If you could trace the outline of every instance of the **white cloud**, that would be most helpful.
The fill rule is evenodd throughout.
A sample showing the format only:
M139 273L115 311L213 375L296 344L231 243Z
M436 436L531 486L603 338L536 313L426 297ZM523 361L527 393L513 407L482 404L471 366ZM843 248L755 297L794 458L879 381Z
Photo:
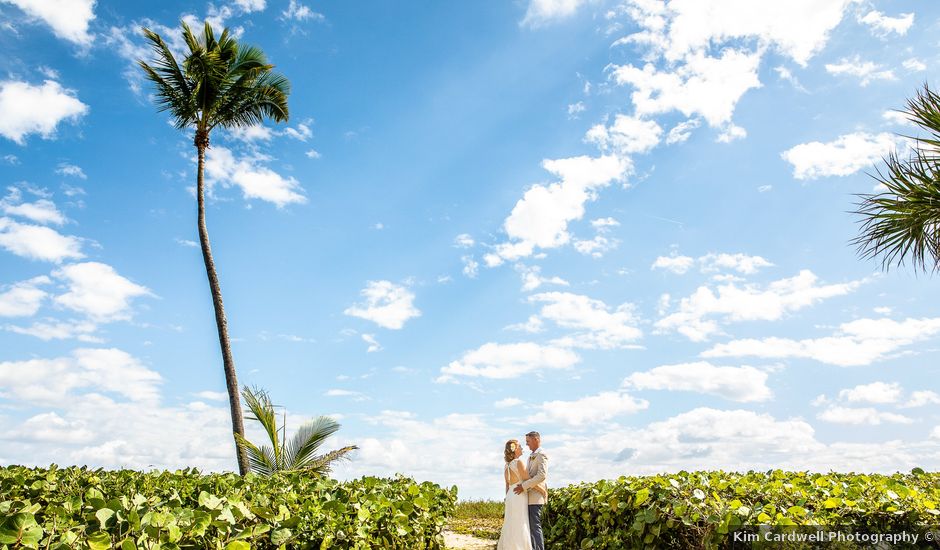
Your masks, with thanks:
M377 352L383 349L382 347L375 338L374 334L361 334L362 340L368 344L367 352L370 353Z
M869 384L859 385L852 388L840 390L839 395L840 399L853 403L859 402L880 404L893 403L897 402L900 398L902 391L901 386L897 383L874 382Z
M940 394L930 390L919 390L911 393L909 400L901 406L905 408L911 408L924 406L930 404L940 405Z
M589 129L585 136L585 141L595 144L603 151L613 151L621 155L640 153L647 153L659 144L663 131L659 124L654 121L617 114L613 123L609 126L598 124Z
M593 239L587 240L582 240L578 239L573 242L573 246L579 253L596 258L602 258L605 253L615 248L620 242L615 239L609 239L602 235L596 235Z
M31 279L7 286L0 286L0 317L27 317L35 315L49 294L38 287L50 284L51 280L45 276L39 276Z
M531 315L526 322L513 324L504 328L507 330L513 330L531 333L538 333L543 331L543 323L540 317L536 315Z
M854 0L793 0L784 4L770 0L700 0L693 2L651 2L640 0L631 0L627 11L643 30L620 41L647 44L670 61L677 61L692 52L701 51L715 44L750 39L758 40L758 51L772 46L804 67L811 57L823 49L830 33L841 21L845 10Z
M592 220L591 223L592 227L601 232L606 232L612 227L617 227L621 224L615 219L611 217L606 218L600 218Z
M894 110L890 110L882 112L882 119L890 123L898 125L912 125L911 121L908 119L908 115L900 111Z
M494 407L499 408L511 408L515 407L524 403L521 399L511 397L502 399L494 403Z
M593 239L587 240L577 239L573 241L573 246L579 253L590 256L594 258L601 258L607 252L617 247L620 241L615 238L608 238L606 235L610 233L610 228L620 226L619 222L612 217L591 220L591 224L597 233Z
M227 148L216 145L208 149L205 168L207 178L210 183L220 183L224 186L236 185L241 188L245 199L258 199L274 203L279 208L295 203L303 204L308 200L302 195L303 190L298 181L292 177L285 178L262 164L268 158L260 155L246 155L239 159Z
M297 128L287 128L284 130L284 134L293 139L305 142L313 135L309 125L312 121L309 120L298 124Z
M688 256L672 255L668 257L662 256L658 257L651 266L651 270L660 269L664 269L673 273L681 275L686 273L694 264L694 259Z
M98 329L97 323L86 320L73 320L63 321L52 319L47 319L43 321L37 321L27 327L8 325L2 328L10 332L36 337L44 341L54 340L75 339L83 342L94 343L103 343L102 339L93 335Z
M886 36L892 33L902 36L906 34L913 24L914 20L914 13L903 14L897 17L890 17L876 10L872 10L864 16L858 18L859 22L863 23L870 26L873 34L877 36Z
M879 411L873 408L859 408L835 406L831 406L817 415L818 419L828 422L840 424L861 425L879 425L883 423L906 424L912 423L913 420L905 416L893 413Z
M153 295L148 288L136 284L120 275L109 265L97 262L85 262L65 266L53 272L54 276L64 281L68 286L68 292L55 297L55 302L67 308L84 314L95 321L108 321L129 319L131 315L131 300L136 297Z
M570 401L556 400L542 403L538 413L530 418L530 422L554 422L576 426L595 423L608 420L626 414L630 414L649 408L649 401L635 398L627 393L614 391L607 391Z
M48 412L35 415L25 420L19 429L7 434L6 438L22 441L45 442L57 444L85 444L93 441L95 435L86 422L82 421L72 421L53 412Z
M627 159L611 155L596 158L585 156L543 161L543 168L561 178L560 182L544 185L540 184L532 186L516 204L504 223L504 228L511 241L497 245L495 254L488 254L485 258L487 265L491 267L498 265L504 260L514 260L533 255L536 247L546 249L559 247L569 242L568 223L583 218L585 203L596 198L598 190L607 186L612 181L622 179L632 167Z
M59 211L55 203L47 199L40 199L31 203L22 203L16 204L6 199L0 200L0 208L5 214L23 217L39 223L49 223L59 225L63 224L66 220L65 216Z
M33 359L21 361L0 361L0 396L22 402L41 405L59 405L69 399L75 399L78 395L75 390L89 389L114 393L135 401L154 402L159 396L158 384L162 381L159 374L147 368L138 360L124 351L113 348L85 348L74 350L70 356L51 359Z
M567 105L567 113L570 118L578 118L578 115L586 110L586 107L583 102L579 101L579 102L572 104Z
M471 235L463 233L456 236L454 240L454 247L461 248L470 248L474 246L475 242Z
M11 165L15 165L19 164L19 160L17 156L12 154L7 154L2 157L3 161Z
M421 312L413 305L415 296L408 288L385 280L367 282L367 286L359 294L367 300L364 304L356 304L346 309L343 314L362 318L373 322L384 328L396 330L401 329L409 319L420 316Z
M529 0L529 2L526 13L521 23L522 26L536 27L572 16L587 0Z
M700 354L704 357L739 357L750 356L766 358L805 358L842 367L868 365L885 358L903 347L928 338L940 333L940 318L907 319L903 321L882 318L878 319L861 319L841 324L835 335L816 339L795 340L785 338L741 339L718 345Z
M361 392L354 391L341 389L330 389L324 393L324 396L331 397L347 397L351 398L355 401L365 401L370 399L366 395Z
M317 151L313 149L309 149L305 154L308 158L315 159L320 159L322 155Z
M461 261L463 262L464 266L462 270L462 273L469 278L476 278L478 274L479 267L479 263L470 255L466 255L461 257Z
M543 277L541 274L541 266L526 266L522 264L517 264L516 269L522 278L523 284L522 290L528 292L536 289L545 284L549 284L565 286L570 286L567 281L556 276L552 277Z
M198 398L214 401L229 401L229 396L227 392L221 392L206 390L195 393L194 394Z
M48 79L41 85L34 86L26 82L7 80L0 82L0 135L5 137L21 145L25 144L25 136L35 133L46 139L54 138L57 126L64 121L75 122L87 113L89 107L78 100L73 91L64 88L57 82Z
M200 246L196 241L185 239L176 238L175 241L178 244L185 247L196 248Z
M290 0L288 9L282 12L282 17L286 19L292 19L298 21L305 21L310 19L320 21L324 20L325 16L312 10L312 9L296 0Z
M510 379L532 374L538 374L548 370L568 369L580 361L580 357L570 350L553 346L544 346L534 343L527 342L508 344L487 343L475 350L467 352L458 360L453 361L441 369L441 375L436 381L441 382L453 381L458 376L497 379Z
M741 253L732 254L726 253L710 253L703 256L698 259L703 273L708 273L726 270L732 270L747 275L752 275L758 272L759 269L775 265L760 256L752 256Z
M861 86L866 86L875 80L897 80L892 70L884 70L882 66L869 61L862 61L857 55L852 58L844 58L838 63L829 63L825 65L826 71L832 75L857 77Z
M782 158L794 167L793 177L800 180L815 179L822 177L850 175L870 166L904 143L899 138L889 133L870 134L862 132L843 135L831 142L824 143L816 141L797 145L781 154Z
M743 128L732 123L728 123L722 128L721 132L717 138L717 141L721 143L729 143L740 139L744 139L747 135L746 129Z
M691 295L680 301L677 311L655 322L656 329L661 332L675 330L694 341L703 341L719 331L719 322L725 323L747 321L772 321L781 319L784 315L813 305L825 299L848 294L858 288L862 282L854 282L820 286L816 276L808 270L802 270L797 276L772 282L764 288L751 284L738 286L733 282L720 285L714 290L706 286L701 286Z
M580 331L553 341L553 344L565 347L572 347L592 349L620 349L632 347L632 343L642 337L642 332L638 327L639 321L635 316L633 304L625 303L611 310L604 302L587 296L564 292L549 292L532 295L527 299L531 303L544 303L539 312L540 318L552 321L560 327Z
M634 86L631 99L639 116L647 116L670 112L676 110L688 117L700 114L712 127L723 127L730 123L736 104L747 91L762 86L757 75L761 54L745 52L728 48L718 57L711 57L701 52L690 54L683 63L671 71L660 71L652 63L648 63L641 69L631 65L614 66L610 74L617 84Z
M266 0L234 0L234 3L242 9L245 13L249 13L257 11L261 11L265 9L266 5Z
M806 88L802 86L802 85L797 78L787 67L783 66L778 66L774 68L774 70L782 80L786 81L792 84L795 89L802 92L807 92Z
M927 65L921 61L916 58L909 58L902 63L902 66L906 69L912 72L922 72L927 70Z
M1 0L17 6L33 19L40 19L49 26L57 37L72 42L81 46L90 46L95 38L89 32L89 24L95 18L94 9L97 0Z
M701 120L697 118L693 118L680 123L679 123L668 132L666 139L666 144L669 145L685 142L691 135L692 131L700 126Z
M63 235L48 227L19 223L9 218L0 217L0 245L11 253L30 259L48 261L58 263L67 259L78 259L84 257L81 251L81 242L77 237Z
M230 137L236 140L244 142L269 141L274 137L275 133L271 128L260 124L255 124L248 126L236 126L225 130Z
M757 402L769 400L773 395L766 383L768 375L764 371L748 366L737 367L715 366L707 362L697 362L660 366L645 372L636 372L624 379L623 387L641 390L655 390L688 391L716 395L733 401L744 402Z
M60 163L55 171L58 174L66 176L76 177L82 179L87 179L87 176L84 172L81 167L72 164L66 163Z

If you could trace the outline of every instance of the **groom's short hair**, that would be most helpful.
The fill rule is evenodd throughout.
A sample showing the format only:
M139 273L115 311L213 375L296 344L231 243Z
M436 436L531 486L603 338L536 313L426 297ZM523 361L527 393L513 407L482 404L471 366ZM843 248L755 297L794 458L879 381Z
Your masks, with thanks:
M532 431L528 433L527 432L526 437L530 437L540 439L540 435L539 432L535 431Z

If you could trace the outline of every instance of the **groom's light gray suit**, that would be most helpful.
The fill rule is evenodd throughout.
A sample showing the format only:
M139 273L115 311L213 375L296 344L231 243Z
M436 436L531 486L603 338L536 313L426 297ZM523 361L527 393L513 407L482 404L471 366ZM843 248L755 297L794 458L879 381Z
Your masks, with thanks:
M544 539L541 524L541 512L548 499L538 491L532 489L537 486L543 488L547 494L547 487L546 483L548 456L539 448L530 455L527 464L529 479L521 483L522 487L527 491L529 508L529 523L533 550L544 550Z

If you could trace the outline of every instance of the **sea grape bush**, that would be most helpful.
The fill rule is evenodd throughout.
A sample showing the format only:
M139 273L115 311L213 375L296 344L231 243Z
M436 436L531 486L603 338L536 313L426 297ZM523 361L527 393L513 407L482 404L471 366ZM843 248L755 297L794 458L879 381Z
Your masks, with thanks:
M744 526L768 525L780 530L810 525L828 525L864 533L937 530L940 523L940 474L914 469L911 473L894 475L791 472L776 470L765 472L729 473L721 471L703 471L639 477L621 477L617 480L578 484L551 491L543 522L546 527L546 542L551 548L580 549L666 548L689 549L750 548L750 545L734 545L732 534Z
M233 473L204 475L194 469L165 472L110 471L75 467L59 468L54 465L49 468L29 468L18 466L0 468L0 549L29 549L208 549L233 550L297 548L435 550L443 548L442 531L447 518L454 512L457 488L443 489L434 483L419 483L401 476L391 479L369 477L343 482L296 473L241 477Z

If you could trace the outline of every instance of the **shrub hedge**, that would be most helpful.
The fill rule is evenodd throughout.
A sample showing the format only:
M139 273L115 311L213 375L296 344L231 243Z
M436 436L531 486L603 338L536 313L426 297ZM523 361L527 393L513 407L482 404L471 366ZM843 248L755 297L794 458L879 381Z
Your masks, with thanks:
M563 549L679 548L683 549L742 548L759 547L764 535L754 544L736 544L733 532L762 525L777 531L788 530L806 532L808 528L799 526L824 525L855 533L917 533L921 535L917 548L940 548L936 542L924 544L924 532L929 529L940 532L940 473L927 473L915 468L911 473L890 475L793 472L774 470L766 472L728 473L721 471L681 472L675 474L637 477L621 477L617 480L578 484L551 491L543 520L548 547ZM845 540L843 545L811 547L869 548L875 545Z
M314 478L295 473L263 477L251 474L243 478L233 473L204 475L194 469L165 472L109 471L74 467L60 468L54 465L49 468L0 467L0 548L122 550L145 549L207 549L230 550L305 548L336 549L393 549L410 550L443 548L442 529L456 502L456 488L444 489L433 483L419 483L401 476L391 479L368 477L346 482Z

